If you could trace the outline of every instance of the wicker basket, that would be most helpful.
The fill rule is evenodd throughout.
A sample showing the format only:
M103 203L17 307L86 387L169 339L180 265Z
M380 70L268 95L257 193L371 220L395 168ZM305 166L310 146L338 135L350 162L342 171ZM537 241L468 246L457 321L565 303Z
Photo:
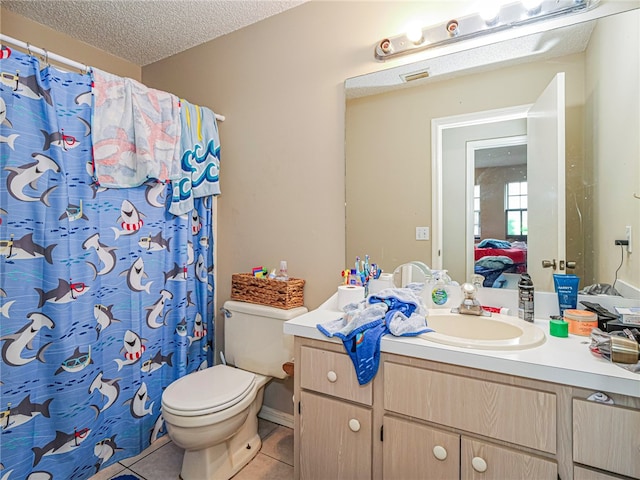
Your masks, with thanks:
M303 291L305 280L302 279L290 278L286 281L275 280L271 279L257 278L248 273L232 274L232 282L231 299L283 309L290 309L303 306L304 302L304 295Z

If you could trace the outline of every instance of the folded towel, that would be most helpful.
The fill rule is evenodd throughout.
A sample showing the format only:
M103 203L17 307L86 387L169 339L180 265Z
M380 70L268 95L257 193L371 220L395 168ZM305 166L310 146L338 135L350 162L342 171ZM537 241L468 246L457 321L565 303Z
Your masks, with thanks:
M179 99L174 95L150 88L132 79L120 77L97 69L92 69L94 105L92 130L95 178L101 186L111 188L127 188L139 186L149 179L156 179L163 182L178 179L180 175L179 152L179 140L181 132Z
M479 248L491 248L506 249L511 248L511 243L507 241L503 240L493 239L484 239L476 246Z
M360 385L366 384L373 379L379 367L380 346L381 336L390 333L396 336L414 336L434 330L427 327L426 316L427 311L421 299L412 288L389 288L381 291L374 295L369 296L365 303L347 305L345 314L340 318L324 324L318 324L317 328L325 335L329 337L336 336L342 340L345 348L353 363L358 381Z
M192 104L183 99L181 103L181 110L180 114L182 130L180 142L181 158L180 164L181 168L180 179L172 184L173 192L169 211L175 215L180 215L190 212L194 207L194 198L220 194L219 180L220 160L220 146L218 130L215 115L210 109Z

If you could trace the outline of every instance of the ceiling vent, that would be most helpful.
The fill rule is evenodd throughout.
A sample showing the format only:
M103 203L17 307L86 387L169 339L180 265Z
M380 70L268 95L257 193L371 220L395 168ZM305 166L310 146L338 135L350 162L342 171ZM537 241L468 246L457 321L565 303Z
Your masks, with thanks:
M423 70L421 71L403 74L400 75L400 78L405 82L409 82L421 79L427 78L430 76L428 68L427 70Z

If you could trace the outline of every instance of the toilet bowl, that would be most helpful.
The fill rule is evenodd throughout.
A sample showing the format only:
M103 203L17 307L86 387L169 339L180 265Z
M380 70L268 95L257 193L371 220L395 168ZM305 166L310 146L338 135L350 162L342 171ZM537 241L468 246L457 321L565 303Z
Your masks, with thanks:
M234 475L257 454L261 446L261 441L257 431L257 416L262 404L264 387L271 378L224 365L219 365L185 376L168 386L162 397L162 413L168 433L174 443L185 450L181 474L183 480L227 479Z
M166 388L162 396L162 413L169 436L174 443L185 450L180 477L184 480L227 480L237 473L257 454L261 447L261 440L258 434L258 413L262 406L265 386L273 377L284 378L283 364L291 360L293 354L292 338L283 334L283 325L285 321L307 312L307 308L301 307L287 310L235 301L229 301L224 304L225 318L225 351L227 359L236 366L218 365L191 373L175 381Z

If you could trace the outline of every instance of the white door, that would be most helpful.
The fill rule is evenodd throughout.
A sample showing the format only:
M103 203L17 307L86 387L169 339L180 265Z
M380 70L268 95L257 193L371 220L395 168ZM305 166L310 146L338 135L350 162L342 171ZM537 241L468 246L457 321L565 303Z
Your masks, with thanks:
M528 202L528 249L527 268L536 289L540 291L554 291L552 273L566 273L564 269L560 271L560 261L565 261L565 75L562 71L553 79L528 112L527 121L528 150L527 155L527 181L530 198L535 198L534 202ZM542 260L555 261L555 268L543 268Z

